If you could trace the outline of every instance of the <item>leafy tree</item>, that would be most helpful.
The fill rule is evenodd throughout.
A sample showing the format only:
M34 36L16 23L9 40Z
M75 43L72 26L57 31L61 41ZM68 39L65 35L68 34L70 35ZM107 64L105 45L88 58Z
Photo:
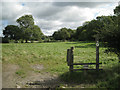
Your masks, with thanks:
M106 46L108 47L107 51L113 52L117 54L119 59L119 63L120 61L120 25L119 27L120 23L120 5L118 6L114 9L115 16L108 16L105 18L102 17L101 19L103 19L107 21L107 24L106 22L101 33L103 41L104 41Z
M65 41L66 40L70 38L70 35L68 31L67 32L67 28L64 28L60 29L60 31L61 39Z
M38 27L40 26L34 25L34 20L32 15L25 15L21 17L16 20L17 23L19 23L19 26L23 33L22 38L24 41L25 39L27 43L28 40L34 41L32 40L41 40L41 39L43 35L43 34L40 28Z
M16 20L17 24L18 22L20 26L22 28L32 28L34 24L34 20L32 15L25 15Z
M56 40L62 40L60 38L59 31L55 31L52 36L54 36L52 37Z
M70 35L68 39L69 40L75 40L75 38L76 30L73 30L69 28L68 30L67 28L67 30Z
M105 30L104 29L110 30L109 29L110 25L113 25L111 24L115 25L113 24L115 21L115 17L111 16L100 16L96 18L96 21L95 19L91 21L87 22L84 23L83 26L78 27L76 33L78 39L81 40L86 41L84 40L94 41L96 37L98 37L99 36L100 38L101 32L103 33ZM101 36L102 37L103 36L104 38L104 35Z
M43 34L40 28L38 27L40 26L34 25L32 30L34 31L32 33L31 36L32 34L31 39L34 40L40 40L43 36Z
M83 31L82 27L83 29L83 26L79 26L78 28L77 26L75 37L76 40L81 40L81 32Z
M78 39L81 40L91 40L93 39L94 41L94 38L99 37L107 48L109 48L105 51L110 51L116 53L118 56L120 61L120 6L117 6L114 10L115 15L113 16L100 16L95 19L97 20L93 20L89 22L84 23L83 26L78 27L76 33Z
M21 17L16 20L17 23L19 23L19 26L23 33L23 36L22 36L25 41L26 39L26 42L31 39L33 32L34 24L34 20L32 15L25 15Z
M70 37L70 33L69 33L67 28L61 28L61 29L53 33L55 34L52 35L55 40L63 40L64 41L69 39Z
M120 5L116 6L116 8L114 10L114 15L115 13L118 17L120 14Z
M76 31L77 39L81 41L87 41L85 40L92 41L94 40L94 37L93 37L95 33L94 31L98 26L96 24L96 20L91 20L93 21L88 21L83 24L83 26L78 27Z
M114 9L114 13L117 17L117 18L116 22L118 23L118 28L120 31L120 4Z
M15 25L8 25L8 27L7 25L3 31L3 35L6 36L4 37L10 39L11 41L12 39L17 41L18 40L22 37L22 32L20 28L19 30L19 27Z

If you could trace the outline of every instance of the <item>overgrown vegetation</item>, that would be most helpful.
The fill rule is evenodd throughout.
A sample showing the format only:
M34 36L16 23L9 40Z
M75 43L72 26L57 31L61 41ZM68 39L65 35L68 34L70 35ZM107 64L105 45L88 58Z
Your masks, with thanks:
M120 65L116 65L113 67L108 69L108 68L98 72L94 71L82 71L72 72L74 73L67 72L63 74L60 76L62 80L63 80L67 83L73 83L74 85L78 85L78 88L82 83L84 88L90 87L88 88L105 88L110 89L115 88L119 88L120 78L120 74L119 76L120 72ZM69 87L71 87L70 85Z
M65 28L61 28L61 29L53 33L52 37L56 40L63 40L63 41L67 40L71 40L71 41L75 40L74 37L74 36L76 32L75 30Z

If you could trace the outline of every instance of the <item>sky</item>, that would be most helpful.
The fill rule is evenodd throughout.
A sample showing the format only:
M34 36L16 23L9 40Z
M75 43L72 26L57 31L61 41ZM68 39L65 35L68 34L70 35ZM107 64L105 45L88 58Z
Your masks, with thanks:
M48 36L53 34L56 31L64 27L68 28L75 29L83 24L84 22L96 19L97 16L101 16L103 15L105 16L112 15L114 14L113 9L118 5L118 1L116 0L72 0L74 1L70 0L2 0L0 3L0 37L2 34L2 30L8 25L18 25L18 23L16 21L18 18L24 15L30 14L33 15L34 20L36 25L38 25L43 33Z

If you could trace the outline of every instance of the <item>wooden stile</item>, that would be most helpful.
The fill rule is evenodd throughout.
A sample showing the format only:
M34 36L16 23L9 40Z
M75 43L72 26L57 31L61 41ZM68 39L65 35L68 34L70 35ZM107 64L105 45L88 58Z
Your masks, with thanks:
M103 69L99 69L99 64L103 64L101 63L99 63L99 42L97 38L96 40L96 63L73 63L74 57L73 53L74 47L72 47L69 49L67 49L67 63L69 67L69 71L71 72L81 70L97 70L98 71ZM85 68L82 69L73 69L73 65L85 65L83 67ZM96 69L88 69L88 65L96 65Z

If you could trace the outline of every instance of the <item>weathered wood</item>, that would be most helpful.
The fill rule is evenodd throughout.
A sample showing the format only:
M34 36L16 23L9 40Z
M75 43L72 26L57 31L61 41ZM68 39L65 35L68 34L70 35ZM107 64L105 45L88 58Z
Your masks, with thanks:
M70 56L71 58L70 53L70 49L67 49L67 63L69 67L70 63Z
M99 42L97 38L96 43L96 69L99 70Z
M83 65L84 70L85 69L88 69L88 65Z
M73 63L73 65L96 65L96 63ZM101 64L103 63L98 63Z
M70 57L71 55L70 60L70 69L69 67L70 72L73 72L73 51L74 47L71 47L70 52Z
M99 69L99 64L103 64L101 63L99 63L99 42L100 41L96 40L96 63L73 63L74 57L73 53L74 47L71 47L71 49L67 49L67 63L69 67L69 71L71 72L81 70L97 70L98 71L103 69ZM84 68L82 69L73 69L73 65L84 65ZM96 69L88 69L88 65L96 65Z
M95 69L73 69L73 71L85 70L97 70ZM103 69L98 69L101 70Z

